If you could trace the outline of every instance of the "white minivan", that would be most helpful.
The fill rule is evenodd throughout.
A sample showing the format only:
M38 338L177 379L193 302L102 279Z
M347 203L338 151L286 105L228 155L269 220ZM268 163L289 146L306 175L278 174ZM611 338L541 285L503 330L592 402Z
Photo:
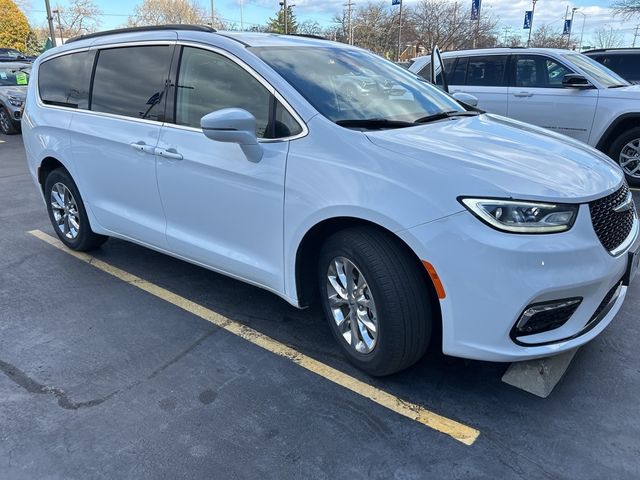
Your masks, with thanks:
M447 52L442 54L448 88L453 95L464 93L477 97L479 109L543 127L566 135L586 143L607 154L621 165L631 186L640 186L640 85L633 85L609 69L583 54L568 50L540 48L495 48ZM427 78L430 73L430 56L415 58L409 69Z
M23 120L23 133L29 169L45 203L56 234L71 250L97 249L109 236L128 240L272 291L299 308L319 299L338 343L351 362L372 375L387 375L411 365L423 355L435 331L445 354L492 361L512 361L551 355L583 344L602 332L621 307L637 267L638 218L622 170L606 156L584 144L534 126L472 110L414 74L364 50L324 40L285 35L227 32L186 25L136 28L89 35L46 52L34 63ZM367 88L345 88L357 80Z

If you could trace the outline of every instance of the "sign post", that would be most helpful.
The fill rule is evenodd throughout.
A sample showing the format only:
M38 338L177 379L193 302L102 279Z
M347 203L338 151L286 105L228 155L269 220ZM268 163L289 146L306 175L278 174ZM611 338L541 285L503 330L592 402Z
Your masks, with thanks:
M471 13L471 20L476 22L476 30L473 42L473 47L476 48L479 34L480 20L481 4L481 0L472 0Z
M528 24L529 33L528 37L527 46L528 48L530 46L532 30L533 30L533 23L535 11L535 7L538 0L532 0L532 10L530 11L525 12L525 26L524 28L526 29ZM527 16L528 18L528 23L527 20Z
M392 6L399 5L399 19L398 36L397 55L397 59L396 59L399 63L400 59L401 53L401 43L402 21L402 0L392 0Z

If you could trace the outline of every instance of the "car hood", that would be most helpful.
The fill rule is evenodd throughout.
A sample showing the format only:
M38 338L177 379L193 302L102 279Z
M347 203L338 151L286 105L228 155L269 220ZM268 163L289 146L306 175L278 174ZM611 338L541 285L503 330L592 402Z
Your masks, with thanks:
M474 117L456 117L435 123L409 128L366 132L368 139L378 146L420 162L431 178L449 178L458 195L496 196L512 198L548 201L587 202L610 193L619 187L623 181L624 175L618 166L603 154L580 142L544 129L498 116L485 114Z
M640 85L633 84L628 86L616 88L612 88L602 89L599 90L599 98L625 99L632 99L640 101Z
M27 87L22 87L8 86L0 87L0 96L13 96L24 99L26 98L27 91Z

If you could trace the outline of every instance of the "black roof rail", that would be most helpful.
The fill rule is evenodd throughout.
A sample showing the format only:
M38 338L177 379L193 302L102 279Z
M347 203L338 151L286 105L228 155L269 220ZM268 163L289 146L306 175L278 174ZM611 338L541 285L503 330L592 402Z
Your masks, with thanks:
M323 40L328 40L327 38L322 36L313 34L297 33L289 33L285 35L293 36Z
M213 33L217 31L209 26L201 25L179 24L168 24L164 25L156 25L124 28L108 30L94 33L86 34L71 38L64 43L66 44L81 40L100 37L114 34L140 32L155 31L170 30L193 31L197 31Z

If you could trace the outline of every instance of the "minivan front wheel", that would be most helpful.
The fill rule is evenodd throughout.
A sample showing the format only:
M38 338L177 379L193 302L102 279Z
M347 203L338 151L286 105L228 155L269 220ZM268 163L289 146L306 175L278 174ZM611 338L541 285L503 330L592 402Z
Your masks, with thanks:
M372 227L362 226L339 231L329 238L321 249L318 268L318 278L323 308L333 333L343 352L354 365L371 375L380 376L392 374L410 366L423 356L428 346L431 334L433 311L431 294L422 272L409 252L391 235Z
M91 230L84 205L78 189L71 177L65 169L60 168L50 172L45 181L44 194L50 219L57 235L66 246L74 250L85 251L96 248L105 242L109 237L96 234Z
M610 149L609 156L618 162L625 174L628 184L636 187L640 186L640 127L636 127L624 133L613 142Z
M17 133L18 131L8 111L4 107L0 106L0 131L5 134L10 135Z

